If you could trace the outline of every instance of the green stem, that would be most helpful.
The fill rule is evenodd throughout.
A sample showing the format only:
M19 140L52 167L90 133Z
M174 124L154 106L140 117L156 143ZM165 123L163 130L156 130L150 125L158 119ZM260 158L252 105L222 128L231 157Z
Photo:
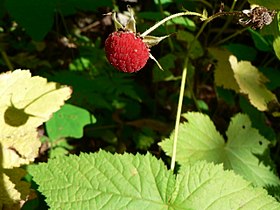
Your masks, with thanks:
M146 36L157 28L162 25L166 22L174 18L188 15L197 16L203 18L205 18L202 14L194 12L187 11L185 12L177 13L169 16L160 21L150 28L144 32L139 36L144 37Z
M167 37L169 45L171 52L175 51L174 50L174 46L170 37L169 36ZM163 6L162 8L161 0L159 0L158 3L159 3L159 7L162 18L165 16L164 13ZM166 26L166 22L165 25L164 23L165 27L166 34L170 34L168 28Z
M216 13L205 20L203 24L200 28L194 39L189 46L187 53L187 54L183 69L181 82L179 99L177 109L176 119L174 131L173 145L171 161L171 165L170 167L174 172L176 161L177 146L179 131L180 119L181 115L183 100L184 93L185 91L185 87L187 75L187 68L189 60L189 54L195 42L201 34L208 23L214 19L222 15L217 13ZM195 99L195 103L197 103L196 99ZM194 94L193 95L194 99L195 98Z
M193 89L194 88L189 85L188 84L190 84L189 78L188 77L186 78L187 80L187 88L189 88L190 93L195 105L196 109L200 112L201 112L201 110L199 106L199 104L196 98L195 94L193 90Z
M182 74L181 84L179 98L177 109L176 119L174 133L173 146L171 162L171 170L175 171L174 170L176 161L177 141L178 142L179 127L181 114L183 101L184 94L185 88L186 79L187 75L188 58L187 56L185 63Z
M204 4L210 8L212 9L213 8L212 4L208 2L205 0L200 0L200 2Z
M248 29L247 27L245 28L244 28L240 30L239 30L227 37L219 41L220 42L215 43L215 45L220 45L231 39L236 36L242 33Z
M213 15L207 18L202 14L194 12L186 11L187 12L183 12L171 15L167 17L160 21L140 35L141 37L145 37L146 36L157 28L165 23L170 20L174 18L182 16L191 15L200 17L205 20L203 24L200 28L194 39L191 43L188 48L187 54L183 69L181 82L180 89L179 99L177 109L176 119L174 131L173 147L172 151L171 164L171 170L175 171L174 170L176 161L177 144L178 140L179 128L181 114L183 101L184 94L185 90L185 86L187 77L187 70L189 59L189 53L194 45L195 42L201 34L208 23L214 19L221 16L225 15L229 15L236 14L233 12L220 12ZM195 98L195 97L193 93L193 98ZM195 99L195 103L197 103L196 99Z

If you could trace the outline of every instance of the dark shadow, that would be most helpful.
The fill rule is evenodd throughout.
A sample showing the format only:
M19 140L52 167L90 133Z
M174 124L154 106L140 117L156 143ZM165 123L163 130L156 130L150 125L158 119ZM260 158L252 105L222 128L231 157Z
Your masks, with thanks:
M24 109L18 109L13 105L9 107L5 110L4 117L5 123L9 125L14 127L18 127L25 124L27 121L29 117L29 115L24 112Z
M1 143L0 144L0 209L12 209L8 207L14 204L13 199L10 197L5 187L4 181L4 177L3 160L3 149ZM16 209L15 207L14 209Z
M36 117L35 115L29 114L25 112L25 109L31 105L32 104L39 100L46 95L54 91L56 91L58 90L60 86L56 84L56 88L58 89L53 89L44 93L33 100L23 108L20 109L15 106L12 101L12 97L10 100L11 105L8 107L4 113L4 117L5 123L9 125L14 127L18 127L23 125L28 121L29 117Z

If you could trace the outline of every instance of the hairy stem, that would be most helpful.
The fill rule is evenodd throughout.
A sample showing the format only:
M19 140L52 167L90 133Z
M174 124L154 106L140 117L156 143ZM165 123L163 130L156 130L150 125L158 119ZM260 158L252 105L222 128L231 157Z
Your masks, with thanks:
M173 145L171 161L171 165L170 167L174 172L176 161L177 146L179 131L179 127L181 114L183 101L184 91L185 93L185 87L187 75L187 68L189 60L189 54L195 42L202 33L208 23L214 19L226 14L221 13L217 13L209 17L205 20L203 24L200 28L194 39L190 44L187 51L187 54L183 69L181 82L179 99L177 109L176 119L174 131ZM194 95L192 96L196 104L196 102L197 102Z
M171 167L170 165L171 170L174 170L176 161L176 155L178 138L179 130L180 119L181 115L183 100L185 88L186 79L187 75L188 58L187 56L185 63L182 74L181 84L180 89L179 99L177 109L176 119L174 133L173 146L171 162Z
M177 13L169 16L160 21L150 28L141 34L140 36L143 37L147 36L149 34L160 26L164 24L166 22L174 18L184 16L196 16L200 17L205 18L202 14L194 12L187 11L185 12Z
M177 13L169 16L160 21L140 35L142 37L144 37L168 21L174 18L184 16L197 16L202 18L200 19L204 20L204 22L194 39L190 44L188 48L187 54L183 69L181 82L179 99L177 109L176 119L174 131L173 147L172 151L171 164L171 170L175 171L174 170L176 162L177 142L178 142L179 128L181 114L186 81L187 77L187 70L189 59L189 53L194 45L195 42L201 34L208 23L214 19L225 15L242 15L242 13L240 12L218 12L207 18L205 15L199 13L187 11L185 12ZM195 98L194 93L193 96L195 103L197 102Z

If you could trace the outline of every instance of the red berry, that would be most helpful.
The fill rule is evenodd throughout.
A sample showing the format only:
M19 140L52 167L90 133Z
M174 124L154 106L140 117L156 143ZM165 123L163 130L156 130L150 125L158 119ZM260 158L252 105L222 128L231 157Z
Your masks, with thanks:
M112 65L119 70L125 72L132 73L138 71L145 66L146 63L149 58L149 49L147 45L143 41L140 37L138 37L132 32L117 31L112 33L111 33L105 42L105 50L107 58Z

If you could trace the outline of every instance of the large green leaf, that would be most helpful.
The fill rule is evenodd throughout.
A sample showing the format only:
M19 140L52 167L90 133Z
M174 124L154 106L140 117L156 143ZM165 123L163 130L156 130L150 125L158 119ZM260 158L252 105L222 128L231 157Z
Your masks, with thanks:
M159 162L150 155L145 156L135 155L113 155L104 152L100 152L92 155L84 154L80 155L80 157L74 156L58 158L52 160L47 164L40 164L37 166L31 166L29 171L39 186L39 190L46 196L46 200L51 209L122 209L126 208L133 209L137 209L141 206L141 209L164 209L165 205L163 201L167 201L171 196L167 194L172 192L175 184L175 179L171 172L166 170L163 162ZM170 191L165 190L170 187Z
M16 22L20 24L33 39L37 40L41 40L47 33L51 28L53 23L54 7L54 1L48 0L39 0L41 1L33 0L24 1L10 0L6 0L6 7L9 12Z
M205 160L216 163L223 163L226 169L231 169L253 183L258 186L275 185L280 185L280 179L271 171L269 167L260 162L258 158L254 155L262 155L268 147L269 141L259 134L257 130L251 127L251 123L248 117L243 114L239 114L233 117L226 133L227 137L227 141L226 142L216 129L213 123L208 116L200 113L191 112L184 115L188 122L180 125L177 149L177 160L179 164L183 165L200 160ZM159 144L167 154L172 157L173 133L170 138L163 141Z
M34 0L23 1L11 0L6 0L5 5L8 11L15 20L15 21L19 23L33 39L38 40L43 39L45 35L49 32L53 24L54 17L55 11L61 12L61 14L68 15L72 14L76 12L76 10L89 10L93 11L102 6L112 6L112 1L108 0L97 1L85 0L38 0L40 1Z
M150 155L138 155L124 154L125 155L112 154L101 151L94 154L82 154L78 156L61 157L48 162L30 166L28 170L37 184L39 185L39 189L46 197L46 201L51 209L100 209L105 210L118 209L175 210L179 209L184 210L219 209L224 210L233 209L280 209L280 205L272 197L268 196L265 190L258 188L254 188L246 181L239 176L230 171L224 171L221 165L215 165L210 163L202 162L187 165L181 168L176 178L171 171L167 170L163 162Z

